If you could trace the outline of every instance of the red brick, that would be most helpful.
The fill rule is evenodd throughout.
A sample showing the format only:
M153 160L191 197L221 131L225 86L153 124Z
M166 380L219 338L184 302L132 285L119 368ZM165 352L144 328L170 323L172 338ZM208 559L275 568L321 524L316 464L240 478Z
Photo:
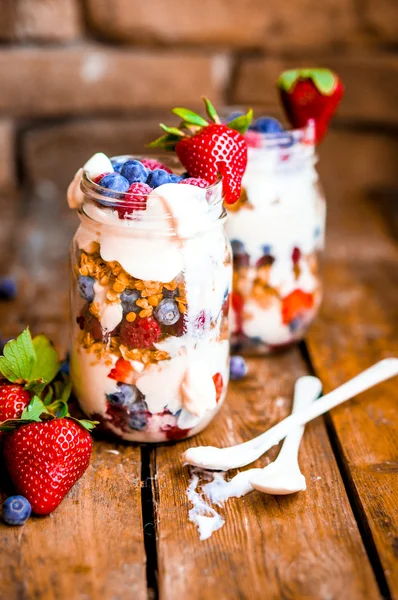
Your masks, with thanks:
M13 40L65 41L71 40L81 35L81 26L80 3L76 0L3 0L2 11L2 17L0 27L0 39Z
M76 171L94 152L103 151L108 155L129 154L140 155L147 153L145 145L162 133L158 124L168 118L168 113L164 112L150 117L99 120L93 119L74 121L70 123L50 127L33 129L25 134L22 145L24 165L33 191L44 189L54 190L54 194L61 197L65 196L66 188Z
M0 119L0 192L7 192L16 188L15 161L14 127L11 121L4 119Z
M398 39L398 2L391 0L377 0L377 3L373 0L363 0L361 16L365 23L367 31L376 39L387 42L396 43Z
M56 49L50 48L36 48L6 49L0 52L0 68L1 78L0 111L6 111L15 115L36 116L126 112L137 108L171 106L177 104L198 104L201 94L208 95L218 103L220 88L223 83L215 68L218 64L217 58L192 52L179 53L160 51L147 53L129 50L113 49L96 45L81 46Z
M299 58L289 61L285 60L256 58L242 61L238 69L233 99L235 103L262 105L271 112L280 112L278 97L275 87L275 82L278 76L283 69L301 66L307 66L311 63L328 67L334 69L341 77L345 86L345 95L337 114L337 118L357 122L398 123L398 56L386 54L379 54L374 56L344 57L338 58L330 57L326 58L318 57L316 61L303 60Z
M287 3L280 0L195 0L188 0L182 3L177 0L152 0L144 5L141 0L86 0L88 16L93 29L104 38L132 43L158 43L170 45L181 44L206 44L238 47L284 49L327 47L337 43L345 43L348 37L355 33L356 17L353 0L291 0Z

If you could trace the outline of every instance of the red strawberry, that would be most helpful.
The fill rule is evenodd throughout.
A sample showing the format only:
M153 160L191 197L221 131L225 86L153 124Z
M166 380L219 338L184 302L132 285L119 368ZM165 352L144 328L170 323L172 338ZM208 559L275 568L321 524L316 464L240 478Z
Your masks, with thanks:
M131 348L143 349L152 347L157 342L158 342L162 332L158 323L151 315L149 317L138 319L132 323L126 321L121 325L120 332L120 339L121 343Z
M92 440L90 434L74 420L67 418L61 418L43 422L33 423L22 426L4 440L4 455L7 467L11 478L18 491L28 499L34 513L42 515L49 514L58 506L65 496L86 470L89 464L92 448Z
M161 125L166 134L152 143L149 147L163 147L169 150L175 150L180 161L192 177L204 179L211 185L216 182L218 175L222 175L225 204L233 204L239 199L242 179L247 163L247 145L243 135L249 126L252 116L251 110L245 115L239 116L227 125L222 123L214 108L208 99L204 98L207 114L210 119L211 123L199 115L185 108L175 108L172 112L183 119L180 128Z
M23 389L20 385L14 384L5 384L0 386L0 422L3 422L9 419L18 419L30 401L31 397L30 393Z
M146 210L147 195L153 190L148 184L140 182L133 182L130 186L126 193L126 199L124 203L120 206L116 208L120 219L126 218L126 215L130 214L137 210Z
M140 161L147 169L151 170L162 169L169 173L172 173L172 170L157 160L155 159L145 158Z
M130 362L122 358L119 358L114 366L108 375L109 378L118 381L125 383L133 383L132 377L134 373Z
M216 392L216 402L218 403L221 397L221 396L223 389L223 379L221 373L217 372L213 377L213 381L215 386Z
M329 122L334 114L343 95L344 89L342 82L337 75L328 69L298 69L283 72L278 80L277 85L286 114L293 127L305 127L312 118L315 122L315 140L318 144L323 138L327 130Z
M197 178L193 178L191 177L180 181L179 184L187 184L195 186L200 188L205 189L210 186L206 179Z

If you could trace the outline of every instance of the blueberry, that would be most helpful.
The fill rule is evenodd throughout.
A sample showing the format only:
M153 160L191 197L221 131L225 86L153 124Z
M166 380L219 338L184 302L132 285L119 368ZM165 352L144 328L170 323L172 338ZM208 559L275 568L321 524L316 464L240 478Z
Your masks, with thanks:
M180 314L177 303L173 300L168 298L164 298L155 309L154 314L159 323L168 326L172 325L176 323L180 317Z
M235 256L237 256L246 254L246 252L245 245L241 241L234 239L235 240L231 240L231 244L234 257Z
M97 184L114 192L123 193L127 191L130 186L129 181L119 173L111 173L104 176ZM103 192L104 195L112 197L112 193Z
M129 183L142 182L142 183L146 182L148 175L148 170L140 161L136 160L130 160L125 162L121 170L121 175L127 179Z
M95 279L89 276L79 276L78 281L78 289L80 294L82 298L91 303L94 299L94 287Z
M284 131L283 127L278 120L271 117L261 117L256 120L253 129L261 133L268 134L278 134Z
M120 158L111 159L111 164L112 162L113 169L115 172L120 173L123 166L126 162L126 160L124 157L120 157Z
M67 356L67 357L61 364L59 369L58 374L64 374L69 375L70 373L70 369L69 356Z
M28 500L22 496L19 495L15 496L11 496L4 502L3 507L3 518L6 523L10 525L23 525L31 515L31 506Z
M243 357L238 355L234 355L236 356L231 356L230 363L230 376L231 380L238 380L242 378L247 375L248 369L245 361Z
M17 287L16 282L13 278L9 277L0 277L0 299L5 300L12 300L16 297L17 293Z
M128 423L131 428L137 430L142 430L146 427L148 420L148 412L146 403L143 401L137 402L131 408L129 412Z
M107 398L110 403L117 406L125 406L130 409L135 403L142 401L143 396L136 386L128 384L122 383L117 383L118 391L110 394L107 394Z
M156 169L156 170L149 172L146 182L150 187L155 188L167 183L171 182L171 174L162 169Z
M264 255L271 255L272 246L269 244L267 244L262 246L262 250Z
M279 147L283 149L287 149L291 147L295 144L295 140L293 135L289 132L285 132L284 134L278 142Z
M181 179L184 180L188 178L190 178L190 174L188 172L184 172L183 174L182 172Z
M120 296L123 310L125 314L132 312L138 313L143 309L136 305L136 301L140 298L140 292L136 290L128 289L122 292Z
M176 174L169 174L169 179L170 183L179 183L182 179L182 177Z

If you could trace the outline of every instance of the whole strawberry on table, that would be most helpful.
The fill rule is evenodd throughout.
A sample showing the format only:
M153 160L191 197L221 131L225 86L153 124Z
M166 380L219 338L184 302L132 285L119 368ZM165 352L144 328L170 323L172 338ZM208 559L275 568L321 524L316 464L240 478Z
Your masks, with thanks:
M33 338L27 328L17 339L9 341L5 346L0 361L0 442L2 455L11 480L20 495L8 498L3 506L3 519L10 524L23 524L32 512L38 515L47 515L55 509L88 467L92 450L92 440L89 431L95 426L95 422L74 419L69 413L68 404L71 388L68 375L59 374L60 364L57 353L48 339L43 334Z

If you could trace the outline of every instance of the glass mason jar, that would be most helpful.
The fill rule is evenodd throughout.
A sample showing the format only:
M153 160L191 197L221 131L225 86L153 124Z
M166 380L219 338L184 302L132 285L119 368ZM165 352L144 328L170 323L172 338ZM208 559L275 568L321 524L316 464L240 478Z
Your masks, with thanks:
M155 188L150 195L127 200L126 194L112 192L94 183L83 172L81 184L84 200L79 209L80 225L73 240L71 252L71 301L73 336L71 358L71 375L74 391L84 412L91 418L99 420L104 427L125 440L141 442L161 442L189 437L203 430L216 414L225 398L229 375L228 313L232 274L230 246L224 232L225 211L223 207L221 181L204 190L190 185L166 184L160 196Z
M282 135L261 134L249 131L246 135L249 148L247 169L243 179L242 193L239 201L229 212L226 228L232 247L234 268L232 302L232 342L235 350L250 353L267 353L301 340L316 315L321 301L322 291L319 258L324 245L326 205L315 166L316 160L312 123L306 129L286 132Z

